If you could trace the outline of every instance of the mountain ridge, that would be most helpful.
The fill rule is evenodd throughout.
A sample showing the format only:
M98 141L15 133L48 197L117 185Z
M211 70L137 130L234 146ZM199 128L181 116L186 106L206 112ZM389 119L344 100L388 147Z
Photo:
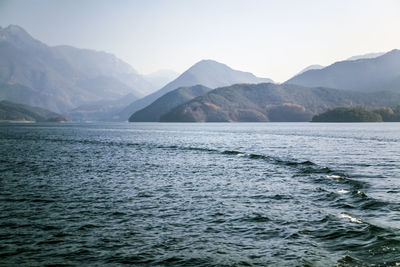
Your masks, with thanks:
M265 82L265 80L272 81L272 80L265 78L257 78L253 73L235 70L224 64L213 60L201 60L193 65L173 81L172 81L162 88L154 93L147 96L132 103L120 113L120 120L126 120L137 111L142 109L149 105L159 98L167 93L180 87L188 87L200 84L206 87L213 88L230 85L237 83L252 83Z
M346 90L368 92L388 90L395 90L400 91L400 83L393 83L398 79L400 79L400 50L394 49L380 56L372 58L362 58L354 60L346 60L336 62L322 69L316 70L309 70L286 81L285 84L295 84L308 87L314 87L319 86Z
M278 121L310 121L313 115L317 114L331 108L342 106L365 105L373 107L392 106L397 105L400 101L400 93L388 92L362 93L321 87L311 88L289 84L280 84L263 83L261 84L236 84L231 86L218 88L213 90L202 96L197 97L192 100L173 109L163 115L160 120L164 122L255 122Z
M134 70L130 65L111 54L104 52L87 49L82 49L69 46L49 46L34 38L21 27L13 25L0 29L0 99L37 106L64 113L70 110L92 102L117 99L129 94L135 95L137 99L145 95L147 91L152 85ZM17 93L11 90L16 87L20 88Z

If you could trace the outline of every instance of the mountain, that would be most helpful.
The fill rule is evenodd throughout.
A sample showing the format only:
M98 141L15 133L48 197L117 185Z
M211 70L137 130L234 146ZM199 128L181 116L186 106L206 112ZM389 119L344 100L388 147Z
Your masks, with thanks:
M373 58L369 58L337 62L329 66L319 70L310 70L296 76L284 83L288 84L295 84L310 87L319 87L317 86L364 92L370 92L386 90L392 90L400 92L400 50L393 50L383 55Z
M381 52L379 53L370 53L361 55L353 56L345 60L350 61L361 59L375 58L379 56L381 56L386 53ZM311 65L305 68L295 75L296 76L301 74L309 70L316 70L325 68L326 67L318 64L313 64L315 65Z
M385 54L385 52L379 52L375 53L369 53L361 55L353 56L347 59L347 61L362 59L377 58L375 57L381 56Z
M76 70L91 77L111 77L130 87L134 91L128 93L135 93L139 96L143 96L152 92L154 89L160 87L154 87L151 82L137 72L132 66L113 55L105 52L86 49L81 49L65 45L61 46L56 46L51 48L56 56L56 57L65 61Z
M19 104L2 100L4 101L0 101L0 121L9 121L32 122L60 122L67 121L67 119L59 114L53 112L42 108L29 106L30 105Z
M297 74L295 75L299 75L309 70L321 69L325 67L324 66L316 64L312 65L311 65L307 67L302 70Z
M105 100L94 102L80 106L67 112L66 114L69 119L73 121L87 122L88 121L113 121L115 116L119 113L121 109L122 109L128 105L137 98L133 94L128 94L116 100Z
M313 115L320 113L330 108L341 106L348 106L361 105L372 107L394 106L400 103L400 93L390 92L361 93L320 87L312 88L289 84L284 84L280 85L268 83L261 84L237 84L232 86L219 88L211 91L205 95L196 98L171 110L162 116L160 121L169 122L252 122L275 121L310 121Z
M79 49L68 46L61 46L51 47L33 38L22 27L11 25L5 28L0 28L0 100L7 100L37 106L64 113L80 106L95 102L107 100L116 100L126 95L134 95L136 99L143 97L151 85L129 65L111 54L85 49Z
M129 119L130 122L157 122L163 114L176 107L196 97L201 96L205 94L211 90L210 88L200 85L189 87L181 87L170 92L164 95L145 108L138 111L133 114Z
M203 60L195 64L173 81L154 93L147 96L132 103L120 113L120 120L127 120L135 112L144 108L149 105L157 99L167 93L180 87L186 87L200 84L210 88L215 88L223 86L227 86L238 83L250 83L273 82L269 79L263 78L259 78L252 74L252 73L235 70L224 64L211 60Z
M156 90L161 88L178 77L179 73L176 72L171 70L164 69L145 75L144 76L144 77L148 82L152 84L152 87Z

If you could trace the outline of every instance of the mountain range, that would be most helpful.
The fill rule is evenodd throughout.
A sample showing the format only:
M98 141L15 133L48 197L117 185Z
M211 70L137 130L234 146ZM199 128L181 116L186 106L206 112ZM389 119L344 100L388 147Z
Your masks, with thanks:
M213 89L219 87L231 85L238 83L250 83L273 82L270 79L257 77L251 73L235 70L224 64L211 60L202 60L191 67L174 80L159 90L145 97L135 101L124 109L120 114L120 120L126 120L135 112L144 108L149 105L160 97L171 91L180 87L186 87L200 84Z
M147 77L139 74L130 65L111 54L87 49L80 49L69 46L59 46L51 47L33 38L22 27L11 25L5 28L0 28L0 99L38 106L59 112L67 113L71 110L80 106L101 101L115 101L129 94L132 100L141 98L157 89L152 83L152 77ZM160 75L153 80L157 87L160 83Z
M363 92L369 92L387 90L400 90L400 50L393 50L378 57L370 58L364 58L353 60L340 61L321 69L317 69L309 70L294 77L285 82L287 84L295 84L310 87L318 87L316 86Z
M0 99L44 108L67 115L73 121L160 121L300 121L309 120L311 116L337 106L363 105L374 108L396 105L400 102L398 96L400 92L400 50L393 50L387 53L374 53L352 57L343 61L336 62L326 67L318 65L311 65L281 85L275 84L270 79L257 77L251 73L235 70L224 64L211 60L201 60L179 75L173 71L163 70L147 75L141 75L132 66L109 53L66 46L49 46L35 39L19 26L11 25L5 28L0 28Z
M385 106L394 106L400 103L400 92L383 92L365 93L326 88L321 87L311 88L289 84L280 84L264 83L262 84L236 84L232 86L219 88L211 91L188 102L180 105L161 116L160 121L167 122L244 122L248 121L255 122L278 121L310 121L312 116L331 108L342 106L356 106L361 105L375 108Z
M318 65L311 65L287 82L281 85L266 84L257 86L253 85L238 84L230 87L219 88L191 100L187 98L185 103L181 103L167 112L157 107L166 107L172 95L168 98L160 97L154 103L132 115L129 121L189 121L193 122L202 121L309 121L313 116L330 108L341 106L363 105L373 108L397 105L399 101L400 83L396 84L400 79L400 53L397 49L384 54L378 53L357 56L345 61L338 62L326 67ZM189 88L181 88L181 93ZM304 81L305 85L298 87L303 83Z

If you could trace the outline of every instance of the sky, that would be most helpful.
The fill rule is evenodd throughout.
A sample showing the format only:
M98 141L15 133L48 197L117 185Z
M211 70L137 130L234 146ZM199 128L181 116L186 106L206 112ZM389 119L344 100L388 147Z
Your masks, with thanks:
M270 78L277 82L285 81L306 67L313 64L328 65L352 56L373 52L385 52L400 47L400 1L396 0L248 0L103 0L0 0L0 26L5 27L10 24L15 24L23 27L34 37L49 45L67 45L109 52L132 65L139 72L145 74L162 69L170 69L181 73L198 61L205 59L214 59L235 69L251 72L258 76Z

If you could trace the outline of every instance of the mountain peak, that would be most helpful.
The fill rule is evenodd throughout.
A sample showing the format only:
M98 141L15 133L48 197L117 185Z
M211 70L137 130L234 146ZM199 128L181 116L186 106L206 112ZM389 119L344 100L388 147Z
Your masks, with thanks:
M23 28L19 26L14 24L11 24L9 25L4 29L10 32L23 32L27 33L26 32Z
M216 64L225 65L225 64L215 61L217 60L209 59L202 59L202 60L197 63L200 64Z
M38 49L44 49L45 45L39 41L35 39L26 31L21 27L20 26L11 24L5 28L0 29L0 40L3 41L8 42L12 44L20 49L24 49L24 50L33 48Z
M27 37L32 38L23 28L17 25L11 24L5 28L0 28L0 30L1 30L9 35L16 36L21 38L25 38Z
M384 54L385 55L393 55L400 54L400 50L398 49L394 49Z
M231 69L230 67L222 63L218 62L214 60L208 59L204 59L196 63L191 67L188 69L190 70L208 68L206 69L213 68L224 68Z
M149 105L160 97L180 87L190 87L199 84L209 88L214 88L233 85L234 84L238 84L263 83L272 82L272 80L265 78L259 78L249 72L245 72L233 69L226 65L210 59L206 59L198 62L192 66L177 78L156 92L134 102L123 111L121 112L121 116L129 118L130 115L139 110L144 108Z

